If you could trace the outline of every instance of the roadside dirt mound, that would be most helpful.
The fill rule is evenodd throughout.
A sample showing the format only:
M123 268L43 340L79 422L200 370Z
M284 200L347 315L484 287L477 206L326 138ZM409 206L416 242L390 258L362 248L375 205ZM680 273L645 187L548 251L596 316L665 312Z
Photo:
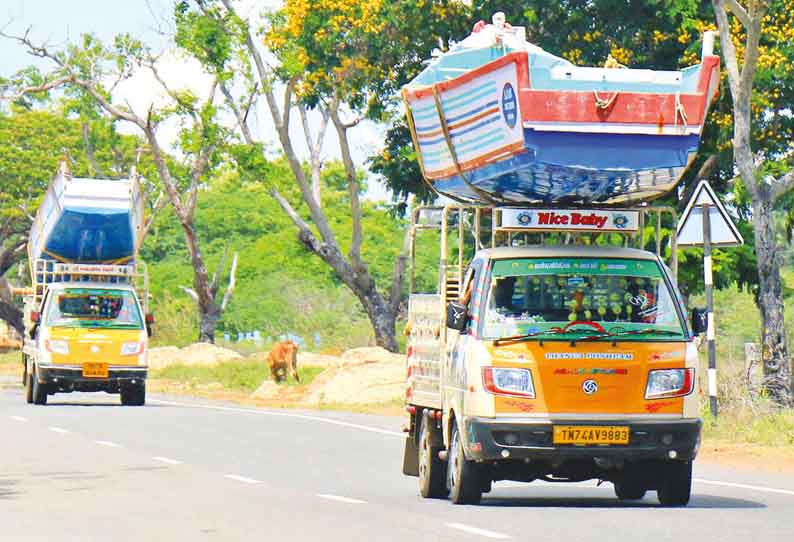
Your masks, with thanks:
M362 363L404 364L405 360L405 356L401 354L395 354L381 347L360 347L354 349L348 350L342 354L341 358L343 359L346 365Z
M149 350L149 365L150 369L159 369L176 364L213 366L225 361L242 358L243 356L235 351L207 343L195 343L182 348L170 346L153 348Z
M338 366L329 368L316 378L309 387L303 401L307 405L314 406L322 404L345 404L352 405L386 403L402 397L404 392L405 359L403 355L391 353L381 347L365 347L349 350L341 356L342 363Z
M344 364L346 362L342 357L322 354L318 354L310 352L303 352L299 351L297 357L298 367L306 366L327 367L336 367ZM267 353L265 353L264 359L267 360Z

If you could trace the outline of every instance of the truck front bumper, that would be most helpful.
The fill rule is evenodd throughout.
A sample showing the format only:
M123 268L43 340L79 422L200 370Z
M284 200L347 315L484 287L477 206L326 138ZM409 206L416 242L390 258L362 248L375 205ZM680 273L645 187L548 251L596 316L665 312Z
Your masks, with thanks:
M556 460L598 458L609 458L629 461L651 459L671 459L690 460L696 457L699 446L702 421L698 419L627 420L623 419L590 421L578 420L537 420L486 418L471 417L464 420L467 430L467 458L480 461L527 459L538 460ZM624 445L586 445L554 444L553 439L553 425L578 426L620 426L629 428L629 443Z
M148 368L144 366L108 366L108 377L83 377L82 366L38 365L37 369L39 382L65 391L72 388L76 390L94 390L117 389L126 385L143 383L148 376Z

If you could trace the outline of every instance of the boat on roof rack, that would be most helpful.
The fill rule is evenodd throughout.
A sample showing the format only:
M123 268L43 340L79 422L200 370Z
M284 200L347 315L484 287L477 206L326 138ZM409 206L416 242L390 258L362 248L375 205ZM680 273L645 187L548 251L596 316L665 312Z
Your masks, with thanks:
M610 58L604 67L579 67L526 41L524 28L507 25L502 13L495 14L492 24L478 23L469 37L428 63L427 67L403 89L409 126L424 176L436 192L461 202L492 204L623 204L654 199L673 189L696 156L707 111L719 91L719 58L712 54L713 34L704 34L701 63L676 72L625 68Z
M143 201L137 174L127 179L93 179L72 177L63 163L49 186L32 225L28 244L29 260L31 264L41 259L64 263L103 264L123 264L134 262L139 246L143 211Z

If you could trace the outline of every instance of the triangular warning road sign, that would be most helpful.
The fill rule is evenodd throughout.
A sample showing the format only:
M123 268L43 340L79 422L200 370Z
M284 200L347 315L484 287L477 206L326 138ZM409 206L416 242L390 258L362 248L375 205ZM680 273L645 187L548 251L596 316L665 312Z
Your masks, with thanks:
M678 224L677 231L677 242L679 246L700 246L704 245L703 232L703 207L708 205L711 231L711 245L724 247L731 246L737 246L743 244L743 239L724 207L707 181L703 180L698 184Z

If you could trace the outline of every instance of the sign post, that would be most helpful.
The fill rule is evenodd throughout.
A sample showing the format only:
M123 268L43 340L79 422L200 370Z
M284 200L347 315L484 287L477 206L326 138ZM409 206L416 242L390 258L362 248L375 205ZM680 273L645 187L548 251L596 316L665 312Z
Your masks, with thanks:
M708 182L704 180L699 183L682 216L677 229L678 246L702 246L704 251L704 282L707 307L706 311L707 319L706 334L708 358L708 389L711 414L716 417L718 413L717 395L716 338L713 297L712 246L737 246L743 244L743 239ZM699 218L701 224L697 224Z

